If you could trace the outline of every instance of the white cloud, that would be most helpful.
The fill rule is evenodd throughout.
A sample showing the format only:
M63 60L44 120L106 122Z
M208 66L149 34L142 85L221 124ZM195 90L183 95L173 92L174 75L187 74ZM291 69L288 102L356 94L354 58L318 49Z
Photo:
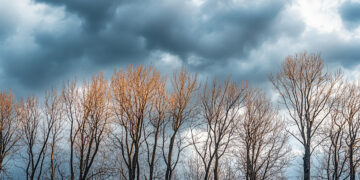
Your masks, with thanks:
M35 34L50 34L53 36L58 36L66 34L74 34L78 33L81 25L80 19L72 15L68 15L63 7L52 7L44 4L36 3L30 0L11 0L13 1L0 0L0 19L6 17L8 21L11 21L13 28L12 30L2 43L0 41L0 52L7 55L14 55L19 56L27 54L31 55L31 52L39 49L34 38ZM70 29L67 27L73 27ZM23 51L19 51L20 48Z
M149 62L154 64L153 65L158 69L159 69L163 70L165 74L171 75L171 73L173 70L181 68L182 64L182 63L181 59L177 56L170 53L165 52L161 51L155 51L157 52L153 52L151 56L150 54Z
M318 31L323 32L341 31L342 29L341 23L341 19L338 14L337 10L340 5L342 0L321 0L317 1L307 0L299 0L294 3L295 8L301 13L299 15L302 17L307 26L308 30L315 29Z

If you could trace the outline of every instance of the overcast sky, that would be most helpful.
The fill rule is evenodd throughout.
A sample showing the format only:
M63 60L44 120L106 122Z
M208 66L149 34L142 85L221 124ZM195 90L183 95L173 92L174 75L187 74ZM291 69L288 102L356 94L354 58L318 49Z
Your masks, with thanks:
M250 0L82 0L0 0L0 90L11 89L19 96L39 93L76 75L81 78L88 77L102 70L107 74L111 74L114 67L122 68L130 64L152 64L165 73L185 65L191 72L198 72L201 77L216 76L225 77L231 74L236 81L247 80L251 83L267 86L269 73L275 72L285 57L306 51L320 53L331 69L344 68L347 75L360 77L360 1L326 0L283 0Z

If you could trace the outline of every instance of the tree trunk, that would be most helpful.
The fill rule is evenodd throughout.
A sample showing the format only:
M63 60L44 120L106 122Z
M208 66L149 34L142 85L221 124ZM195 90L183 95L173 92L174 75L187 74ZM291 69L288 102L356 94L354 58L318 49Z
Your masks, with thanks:
M73 122L71 121L70 137L70 162L69 161L70 168L71 180L74 180L75 178L75 176L73 164L73 157L74 151L73 153L74 147L73 134L72 130L73 132Z
M3 166L2 167L3 161L2 155L0 158L0 174L2 174Z
M3 151L3 143L4 145L2 131L1 129L0 134L0 148L1 152L4 152ZM2 168L3 157L3 153L2 153L0 155L0 173L1 173L3 169Z
M54 155L55 147L54 143L55 141L55 137L54 135L53 140L51 147L51 180L54 180L55 178L55 172L56 170L54 162Z
M303 164L304 176L304 180L310 180L310 147L309 145L305 145L304 147L305 149L305 153L303 159Z
M353 155L354 157L353 148L353 143L350 144L349 153L349 158L350 174L350 180L355 180L355 169L354 160Z
M208 180L209 178L208 179L210 166L209 164L205 171L204 180Z
M248 144L247 146L246 155L246 180L250 180L252 176L252 167L250 157L250 152L249 154L250 149Z
M136 140L134 143L135 149L134 154L131 161L131 165L129 171L129 180L135 180L136 176L137 167L138 159L138 152L139 148L138 143Z
M218 153L217 151L215 157L214 172L214 180L218 180L218 173L219 159Z
M129 157L129 169L128 167L129 171L128 172L129 180L132 180L132 176L133 178L132 173L132 168L131 157Z
M165 180L171 180L172 172L171 167L172 157L172 153L175 139L176 133L175 131L174 134L172 136L170 140L169 149L168 155L168 159L167 163L168 162L166 171Z
M156 155L156 151L158 140L159 128L159 124L158 126L155 133L154 142L152 153L151 159L150 168L149 180L152 180L153 179L154 167Z

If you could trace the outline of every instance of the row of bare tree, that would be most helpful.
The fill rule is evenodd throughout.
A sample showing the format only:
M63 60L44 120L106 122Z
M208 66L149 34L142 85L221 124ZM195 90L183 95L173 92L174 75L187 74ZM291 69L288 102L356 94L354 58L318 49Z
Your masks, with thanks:
M269 77L280 99L280 106L274 106L269 98L260 89L248 88L246 83L238 84L228 79L222 83L215 79L199 84L196 74L190 73L184 69L174 73L169 81L151 66L128 67L126 71L116 69L110 81L106 80L101 73L80 84L75 80L67 82L60 91L54 89L45 93L41 101L34 95L17 102L10 91L0 93L0 172L3 178L14 178L14 167L22 171L17 176L28 179L130 179L216 179L286 179L286 170L293 155L288 141L292 137L303 145L303 178L307 180L313 177L324 179L355 179L360 159L359 149L360 125L360 89L359 84L344 80L340 72L329 73L319 55L303 53L286 59L276 75ZM315 151L320 161L314 165L320 170L310 175L311 164ZM280 115L282 109L288 112Z

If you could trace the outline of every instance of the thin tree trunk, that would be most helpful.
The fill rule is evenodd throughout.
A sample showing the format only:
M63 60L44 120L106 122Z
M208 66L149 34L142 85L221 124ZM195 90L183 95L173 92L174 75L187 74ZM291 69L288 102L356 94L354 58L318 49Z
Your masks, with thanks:
M218 173L219 159L218 152L216 152L215 157L214 172L214 180L218 180Z
M304 180L310 180L310 147L309 145L305 145L304 147L305 149L305 153L303 159L304 176Z
M251 164L252 164L250 160L250 155L249 150L250 152L250 147L245 148L247 149L246 152L246 180L250 180L252 176L252 168Z
M74 148L73 133L73 121L71 121L70 137L70 160L69 165L70 163L70 168L71 180L74 180L74 176L76 175L74 175L73 160L73 152Z
M353 148L352 150L353 146L353 143L350 144L349 154L349 158L350 172L350 180L355 180L355 169L354 160L353 155L354 157Z
M175 140L176 134L177 132L175 131L170 140L169 149L167 161L168 162L166 171L165 180L171 180L172 176L172 171L171 166L172 158L173 148Z
M151 161L150 165L150 169L149 180L152 180L153 178L154 165L156 154L156 149L158 140L159 128L160 127L158 124L158 126L155 133L154 139L154 143L152 153Z

